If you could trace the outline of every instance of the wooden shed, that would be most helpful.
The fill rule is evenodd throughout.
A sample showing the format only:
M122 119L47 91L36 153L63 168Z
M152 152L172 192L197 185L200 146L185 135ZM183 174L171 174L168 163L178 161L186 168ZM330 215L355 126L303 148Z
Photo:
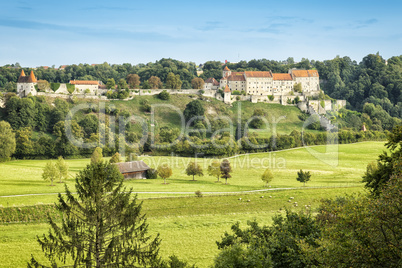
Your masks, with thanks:
M146 171L150 169L150 168L145 162L141 161L131 161L133 162L129 162L115 163L118 167L120 172L121 172L125 179L146 179Z

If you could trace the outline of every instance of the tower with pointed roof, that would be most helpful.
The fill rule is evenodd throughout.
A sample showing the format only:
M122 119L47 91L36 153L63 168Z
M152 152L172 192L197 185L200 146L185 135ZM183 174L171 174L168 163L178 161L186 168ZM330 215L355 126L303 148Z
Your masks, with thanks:
M228 85L226 85L224 91L224 103L229 104L231 103L231 91Z
M29 94L33 95L37 95L37 90L36 92L35 85L37 84L37 80L32 70L30 73L30 75L26 76L24 70L22 70L18 80L17 83L17 94L21 97L25 97L29 95Z
M226 65L224 69L223 68L223 72L222 76L223 78L227 77L231 75L231 71Z

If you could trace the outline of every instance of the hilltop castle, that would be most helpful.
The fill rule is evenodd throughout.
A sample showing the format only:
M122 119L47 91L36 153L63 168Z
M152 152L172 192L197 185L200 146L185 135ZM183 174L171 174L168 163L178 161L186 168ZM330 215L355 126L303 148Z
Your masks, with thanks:
M222 73L222 77L219 84L215 79L211 78L207 79L205 85L205 89L211 89L226 88L227 85L231 91L238 91L243 92L249 95L258 95L262 96L267 95L286 95L291 94L292 91L299 91L305 95L310 95L308 96L316 95L320 92L319 77L317 70L291 70L287 73L273 73L270 71L255 71L233 72L226 66ZM297 86L299 88L295 90Z

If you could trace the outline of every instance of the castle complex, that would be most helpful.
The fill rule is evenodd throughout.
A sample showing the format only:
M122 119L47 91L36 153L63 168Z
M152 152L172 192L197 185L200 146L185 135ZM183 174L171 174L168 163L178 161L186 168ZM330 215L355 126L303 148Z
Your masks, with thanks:
M243 92L249 95L258 95L262 96L271 95L286 95L291 94L292 91L299 91L304 94L309 96L316 95L320 92L319 77L317 70L291 70L287 73L273 73L270 71L255 71L233 72L226 66L223 71L219 86L215 79L211 78L207 79L205 85L205 89L212 89L225 88L227 85L231 91L238 91ZM297 85L298 90L294 90Z

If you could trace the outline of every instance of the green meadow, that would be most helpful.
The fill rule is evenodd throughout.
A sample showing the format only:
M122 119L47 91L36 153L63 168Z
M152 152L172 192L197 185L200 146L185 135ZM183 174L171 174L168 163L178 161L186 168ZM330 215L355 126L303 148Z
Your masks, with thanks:
M126 186L133 189L143 203L143 212L147 214L150 231L155 236L158 232L162 240L161 253L164 258L173 254L200 267L209 267L213 262L213 258L218 252L215 241L219 240L225 231L230 231L230 226L238 221L245 227L247 221L255 219L263 224L270 224L272 216L278 213L284 213L284 208L316 210L321 199L348 194L364 192L361 178L368 163L376 160L379 154L385 149L384 142L363 142L354 144L334 146L316 146L309 148L299 148L283 151L236 156L229 159L233 168L232 176L227 185L223 182L217 183L217 179L206 174L206 169L212 159L199 159L176 157L143 157L142 159L152 167L167 162L173 169L173 176L167 180L169 184L164 185L162 179L150 180L132 180L124 182ZM71 178L64 183L54 182L55 186L49 186L49 182L43 181L41 177L42 170L47 161L41 160L20 160L0 164L0 218L6 217L5 212L15 211L24 206L31 206L40 208L42 204L54 203L59 192L64 193L64 184L74 191L73 176L89 162L89 158L88 159L66 160L70 168ZM0 223L0 267L25 267L31 255L42 256L42 252L35 239L36 235L40 235L47 232L49 226L41 220L28 217L18 218L16 223ZM183 172L189 161L198 161L204 168L204 176L195 178L195 182ZM312 176L305 188L296 179L296 172L301 169L311 172ZM272 169L275 177L270 186L266 187L259 177L267 167ZM193 193L200 190L204 196L199 198Z

